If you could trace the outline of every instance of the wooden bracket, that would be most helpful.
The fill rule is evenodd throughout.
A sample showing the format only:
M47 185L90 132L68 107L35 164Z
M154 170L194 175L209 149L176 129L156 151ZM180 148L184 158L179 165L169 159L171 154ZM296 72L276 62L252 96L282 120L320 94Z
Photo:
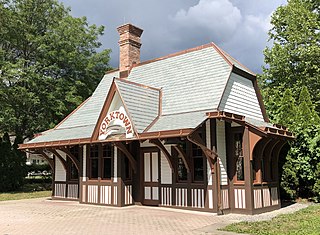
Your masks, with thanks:
M122 151L128 159L135 174L137 171L137 165L136 161L132 155L128 150L125 145L121 142L114 142L114 145L119 149L120 149L121 153Z
M207 159L210 165L211 171L213 174L214 170L214 165L218 158L218 156L217 152L210 149L206 147L205 143L203 141L198 133L194 132L194 133L188 136L187 137L188 140L194 144L200 147Z
M73 154L70 152L69 148L65 147L58 149L63 152L69 157L76 167L78 171L79 173L80 171L80 164L79 160L75 158Z
M192 172L190 170L190 164L186 154L183 150L179 145L174 145L176 146L173 146L179 154L181 157L183 161L188 173Z
M173 160L172 156L170 154L165 147L161 142L159 139L152 139L148 141L153 144L157 147L158 147L160 151L162 151L169 163L171 169L173 173L175 172Z
M48 163L52 170L54 170L54 163L53 159L51 159L42 149L38 149L40 150L33 152L25 150L22 151L24 151L31 154L36 154L40 155L47 160Z
M273 150L276 145L281 141L277 139L275 139L269 142L267 147L265 149L265 155L267 160L270 161L271 161L272 155Z
M276 157L276 161L277 163L279 158L280 152L283 147L287 142L288 141L283 140L278 143L277 144L274 148L274 156Z
M51 152L59 159L63 166L66 171L67 171L67 165L66 160L64 160L62 156L54 149L46 149Z

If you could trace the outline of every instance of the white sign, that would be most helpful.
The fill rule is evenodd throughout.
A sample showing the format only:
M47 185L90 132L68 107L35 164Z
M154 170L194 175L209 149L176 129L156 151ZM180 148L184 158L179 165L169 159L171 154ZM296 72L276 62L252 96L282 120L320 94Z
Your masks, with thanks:
M99 133L99 140L103 140L107 138L108 136L118 134L124 134L125 132L126 138L132 138L133 136L133 130L131 122L129 118L126 113L125 109L122 106L117 110L109 112L103 120L100 126Z

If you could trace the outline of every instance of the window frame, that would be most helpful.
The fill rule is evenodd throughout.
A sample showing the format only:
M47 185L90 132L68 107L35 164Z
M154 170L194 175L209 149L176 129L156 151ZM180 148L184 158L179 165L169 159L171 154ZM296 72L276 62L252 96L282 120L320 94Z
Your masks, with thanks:
M67 157L67 167L68 171L67 178L68 181L78 181L80 178L80 173L77 168L76 166L70 158L71 157ZM70 153L79 161L80 161L80 152L79 145L78 147L77 145L70 148L69 149ZM76 171L77 173L77 177L72 178L72 169Z
M232 149L232 155L231 155L233 159L234 174L233 179L234 183L243 185L245 182L246 176L244 166L245 159L244 152L244 142L243 144L244 128L242 127L231 127ZM241 153L243 153L238 155L241 156L242 160L242 166L243 176L243 180L239 180L238 178L237 163L238 161L236 153L236 135L242 136L241 137Z
M99 158L101 157L100 171L102 173L98 174L101 179L101 180L106 181L111 181L111 180L113 176L113 166L114 150L113 146L110 144L106 144L101 146L101 155L100 153ZM105 164L104 160L106 159L110 159L110 178L104 177L104 168ZM110 156L104 156L104 149L107 145L110 149Z
M176 154L176 168L175 166L176 174L176 182L179 183L187 183L188 181L188 174L187 167L186 167L182 157L177 151ZM188 152L189 143L185 140L182 145L181 143L180 146L185 153L187 158L190 156L188 156L189 150ZM186 175L186 179L179 179L179 165L180 165L185 169L187 173ZM182 164L179 164L179 160L181 159Z
M88 162L89 160L89 172L88 176L89 180L98 180L100 178L99 161L100 161L99 158L101 147L100 146L102 145L90 145L88 153L89 153ZM92 177L92 160L97 160L97 177ZM98 154L96 155L98 156L92 157L91 153L92 154L93 153L92 151L93 148L96 148L97 151L93 152Z
M190 145L189 150L190 150L189 154L191 161L191 168L192 178L192 182L197 183L203 183L206 181L207 171L207 165L206 157L204 153L200 147L194 144L189 142ZM196 180L195 177L195 165L194 161L195 159L199 159L201 158L202 160L202 179L200 180ZM197 130L197 132L201 138L202 139L204 139L206 135L205 134L205 130L204 125ZM196 150L197 154L195 156L194 154L194 150ZM198 155L199 151L201 154Z

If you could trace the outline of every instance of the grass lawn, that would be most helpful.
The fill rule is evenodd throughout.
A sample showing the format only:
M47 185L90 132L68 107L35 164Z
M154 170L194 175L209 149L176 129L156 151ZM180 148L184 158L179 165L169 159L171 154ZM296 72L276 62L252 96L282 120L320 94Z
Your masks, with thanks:
M316 204L308 207L292 214L287 214L278 216L269 221L251 222L243 222L232 224L222 229L225 231L229 231L233 232L260 235L287 235L291 234L300 235L320 235L320 204Z
M16 192L4 193L0 193L0 201L15 200L28 199L35 198L46 197L50 197L51 195L51 191L36 191L32 192Z
M51 183L26 183L20 191L1 193L0 194L0 201L15 200L27 199L45 197L50 197L52 192L50 189L51 189Z

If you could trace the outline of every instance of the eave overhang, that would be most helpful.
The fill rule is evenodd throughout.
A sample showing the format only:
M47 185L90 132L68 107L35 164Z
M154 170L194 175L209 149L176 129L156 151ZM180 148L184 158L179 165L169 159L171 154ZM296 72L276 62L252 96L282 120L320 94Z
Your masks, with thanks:
M117 142L122 141L129 142L137 140L140 141L144 141L150 139L161 139L179 137L186 137L192 134L197 128L185 128L187 129L168 130L152 132L145 132L141 133L136 137L128 139L123 136L112 136L105 140L94 140L91 138L76 139L34 143L20 144L19 146L19 150L48 148L66 146L81 145L99 143L104 143ZM235 122L242 126L246 126L254 133L262 137L267 137L267 136L291 140L295 139L294 135L285 127L280 125L277 125L265 127L259 127L252 124L246 121L245 116L240 115L226 112L222 111L215 111L213 112L207 112L206 114L209 119L219 119L231 122Z
M264 137L268 136L272 136L276 137L283 138L290 140L291 139L295 139L295 138L292 132L288 131L289 130L285 127L277 124L273 125L275 127L260 127L253 125L250 123L246 122L245 117L245 116L240 115L226 112L222 111L217 111L213 112L207 112L206 115L210 118L220 119L228 121L233 121L243 126L246 126L254 132L260 136Z
M47 142L31 143L23 144L19 144L19 150L34 149L51 148L56 147L67 146L80 145L100 143L117 142L124 141L128 142L135 141L135 140L142 141L150 139L158 139L178 137L185 137L192 133L194 129L179 129L177 130L169 130L153 132L141 133L138 138L132 138L128 139L124 137L121 137L113 136L105 140L93 140L90 138L77 139L67 140L53 141Z

